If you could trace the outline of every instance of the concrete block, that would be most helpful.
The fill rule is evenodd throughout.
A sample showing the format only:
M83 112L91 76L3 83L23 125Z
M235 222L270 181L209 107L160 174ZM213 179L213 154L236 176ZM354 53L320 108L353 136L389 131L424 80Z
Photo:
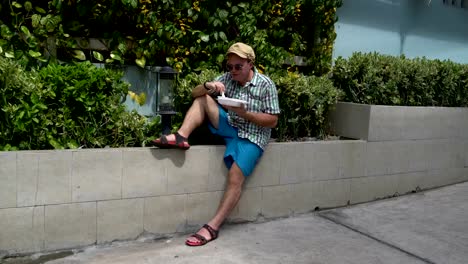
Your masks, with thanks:
M41 205L67 203L71 202L71 183L72 161L72 152L70 151L63 152L63 151L52 152L42 153L38 154L39 161L38 168L38 177L37 196L35 200L35 205Z
M282 152L282 144L274 143L270 143L266 148L263 155L260 160L251 176L249 176L246 185L248 188L255 187L276 185L280 184L281 160L285 158L281 158Z
M426 111L425 115L423 120L419 120L419 122L423 122L424 126L422 131L418 131L421 133L421 137L416 139L439 139L444 138L449 133L446 133L447 127L442 125L447 118L451 119L453 117L445 115L445 110L451 108L433 107L425 107Z
M455 143L448 139L442 139L440 140L433 140L429 141L426 145L426 150L425 150L429 157L428 158L429 160L428 169L432 170L435 169L451 168L456 167L462 167L463 163L461 149L455 145L461 143Z
M386 148L392 143L389 142L369 142L366 146L366 161L365 174L366 176L377 175L383 175L387 174L388 169L387 150Z
M313 159L313 153L312 149L317 145L310 143L301 143L297 142L295 143L287 144L282 146L281 151L281 157L289 157L280 159L280 184L286 184L297 183L302 182L311 177L310 163Z
M197 226L197 228L202 225L208 222L215 214L224 193L218 190L217 192L210 192L200 193L188 194L187 199L186 213L187 219L187 224L190 226Z
M331 112L330 116L331 120L331 128L334 134L349 138L367 140L369 135L369 121L371 110L371 106L369 105L343 102L339 102L335 105L335 109Z
M430 160L430 156L427 150L427 144L431 141L427 140L416 140L412 141L407 141L407 146L408 156L407 154L408 162L408 172L426 171L429 166Z
M397 189L399 177L398 173L393 175L386 175L365 177L359 178L355 178L351 179L350 196L350 203L353 204L371 201L383 198L394 196L397 192Z
M305 145L305 156L303 156L307 159L302 159L302 161L307 167L307 172L305 173L305 177L302 178L300 182L304 182L320 180L327 180L336 179L340 178L340 169L342 162L342 144L340 144L336 141L329 141L327 142L314 142L313 144L309 144ZM310 157L308 159L305 157Z
M467 139L464 143L464 148L463 146L465 159L464 166L464 167L468 167L468 141ZM468 129L467 130L468 132Z
M403 113L402 123L401 121L400 126L402 131L400 139L402 140L423 139L432 139L441 137L441 130L440 126L441 118L441 110L436 108L426 107L401 107L400 105L399 109L402 109Z
M428 189L462 182L466 181L467 177L466 172L467 172L465 168L449 168L445 169L436 169L427 171L426 177L422 183L421 181L421 189Z
M186 213L187 213L186 205L187 201L187 195L183 194L184 195L177 195L153 197L145 198L144 207L144 230L151 233L158 234L165 234L178 232L182 232L184 231L187 219Z
M367 145L366 156L366 176L380 175L393 174L399 173L408 172L409 168L409 160L408 158L410 154L408 150L408 141L388 141L386 142L369 142Z
M27 151L25 152L18 152L17 167L17 172L18 206L30 206L51 204L68 203L71 201L71 179L72 157L72 151Z
M262 205L262 188L258 187L253 188L246 188L243 192L240 200L238 204L233 211L229 217L229 221L234 222L251 221L255 221L261 212L262 210L261 203Z
M212 161L209 155L210 151L210 147L199 146L201 147L192 147L189 151L160 150L167 158L166 166L168 178L168 194L178 194L203 192L208 190L209 178L208 169Z
M350 198L350 179L338 179L340 180L317 181L298 184L293 184L293 209L295 213L306 213L318 209L338 207L347 205Z
M228 173L228 169L225 165L223 157L224 156L225 146L211 146L208 155L209 162L207 191L220 191L224 190Z
M80 203L57 205L51 205L45 206L45 250L52 250L74 248L94 244L97 240L97 235L96 231L97 227L96 202L90 202L86 203Z
M460 138L467 139L468 121L466 117L468 114L468 109L464 108L440 107L421 107L399 106L368 105L339 102L331 115L332 130L338 135L351 138L368 140L369 142L380 141L410 140Z
M468 128L468 119L466 118L468 115L468 108L464 108L461 110L461 114L459 115L460 125L458 132L459 138L463 140L468 140L468 132L467 134Z
M18 207L35 206L38 182L38 173L39 163L38 152L17 152L17 205Z
M160 150L151 148L137 148L135 149L127 149L123 150L123 158L122 165L123 163L122 178L122 197L124 198L145 197L163 195L167 194L167 187L168 183L165 165L166 162Z
M293 204L294 198L293 189L293 185L282 185L278 186L274 186L262 187L262 214L267 218L283 217L291 215L293 212Z
M335 143L341 145L340 156L340 160L339 164L340 168L340 178L348 178L361 177L365 175L366 162L366 158L367 142L363 141L345 141L343 142L339 141Z
M422 189L421 185L422 186L427 176L427 171L420 171L416 172L412 172L408 173L398 174L399 179L398 180L397 189L397 193L398 195L402 195L410 193L414 191L418 191Z
M0 208L17 207L17 179L16 168L17 156L16 152L0 152Z
M444 132L441 138L445 138L458 139L467 138L468 136L467 130L463 131L462 130L466 125L468 121L468 108L458 108L444 107L442 113L443 115L441 119L440 127L442 127Z
M97 202L97 243L101 243L110 242L116 240L125 240L137 238L143 231L143 215L144 199L141 198L134 199L114 200Z
M459 140L461 139L455 140L451 139L450 142L450 147L451 152L450 152L453 158L453 161L452 166L455 168L461 168L465 167L465 152L467 151L464 144L466 140Z
M7 254L11 255L23 253L30 253L44 250L44 207L41 206L37 207L30 207L16 208L0 209L0 249L7 251Z
M108 150L95 150L79 151L73 152L72 192L72 202L94 201L116 199L120 199L122 195L122 150L116 149L110 149Z
M372 105L370 109L369 126L369 130L368 141L390 141L397 140L402 138L402 129L405 125L403 122L403 117L405 113L405 108L401 107L388 106L376 105Z

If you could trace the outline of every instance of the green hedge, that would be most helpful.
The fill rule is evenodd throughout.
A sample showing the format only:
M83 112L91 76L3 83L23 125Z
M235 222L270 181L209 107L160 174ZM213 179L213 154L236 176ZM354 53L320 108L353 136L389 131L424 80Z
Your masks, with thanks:
M343 100L356 103L390 105L421 106L437 106L464 107L468 106L468 65L459 64L449 61L431 60L424 58L408 59L403 56L398 57L382 55L375 53L355 53L347 59L341 58L337 59L333 68L331 78L335 86L344 91L345 95Z
M88 62L78 63L71 65L49 65L38 71L26 71L15 62L0 56L0 150L30 150L76 148L80 147L89 148L145 146L149 139L159 136L161 129L160 119L149 120L133 111L128 113L121 102L128 90L128 84L120 80L123 73L107 69L98 68ZM327 110L338 100L341 94L326 77L311 77L290 73L285 75L276 75L270 76L277 86L282 111L278 126L273 132L273 136L279 141L293 140L303 137L321 137L325 135ZM222 73L212 70L207 70L200 74L192 73L179 80L175 103L178 114L173 117L173 131L180 127L185 114L192 102L191 91L196 85L213 79ZM210 134L206 127L201 127L194 132L190 139L192 144L223 144L222 140Z
M152 124L135 112L127 112L122 104L121 99L127 92L129 85L121 81L122 73L97 68L88 62L65 66L57 65L50 65L38 71L26 71L15 62L0 56L0 150L47 149L55 149L84 147L88 148L136 146L142 145L150 133L158 132L157 119Z

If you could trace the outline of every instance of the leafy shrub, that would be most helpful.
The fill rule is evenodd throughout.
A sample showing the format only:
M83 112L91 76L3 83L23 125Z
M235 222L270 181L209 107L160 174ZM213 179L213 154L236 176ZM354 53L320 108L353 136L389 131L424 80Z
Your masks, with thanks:
M446 106L459 107L468 105L468 65L459 64L449 61L431 60L424 58L407 59L403 56L397 57L372 53L355 53L347 59L341 58L337 59L333 68L331 78L336 87L343 90L345 94L344 100L357 103L391 105L424 106Z
M39 98L43 97L47 91L42 91L38 81L38 77L36 72L26 72L18 63L0 56L0 150L16 149L19 146L25 147L31 144L31 140L35 140L34 132L32 128L39 122L38 116L45 114L45 110L47 110L47 106L40 102Z
M327 121L328 112L335 103L341 98L342 92L334 87L331 81L326 77L306 76L298 74L289 73L286 75L277 75L271 76L276 85L278 90L280 107L282 111L277 128L274 130L273 137L277 137L278 141L294 140L304 137L316 137L323 138L328 132Z
M91 148L108 146L112 147L133 146L143 144L149 133L157 130L157 120L150 122L135 112L126 112L121 100L128 90L128 84L120 80L123 73L105 69L99 69L88 62L71 65L49 65L39 71L26 72L14 62L0 56L0 83L1 95L0 106L2 110L0 118L0 149L56 149L86 147Z
M242 41L252 44L257 54L258 67L266 72L282 70L283 61L296 55L306 57L310 67L305 69L309 74L321 75L330 69L333 43L336 37L334 25L337 20L336 11L341 4L342 0L269 0L247 1L183 0L148 0L64 1L60 0L42 1L18 0L14 1L2 1L0 5L0 54L19 60L22 64L32 66L45 63L49 60L62 59L94 60L119 63L143 65L169 65L184 73L213 67L221 71L225 52L231 43ZM101 41L106 50L97 50L83 49L87 44L87 38L95 38Z

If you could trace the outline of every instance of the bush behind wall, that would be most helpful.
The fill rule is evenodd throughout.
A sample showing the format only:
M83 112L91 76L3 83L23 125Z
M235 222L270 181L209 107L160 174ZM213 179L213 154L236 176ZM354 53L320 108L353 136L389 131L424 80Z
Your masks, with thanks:
M345 92L343 100L356 103L388 105L424 106L468 107L468 65L456 63L450 61L432 60L425 58L408 59L404 56L397 57L375 53L354 53L350 58L336 58L331 77L335 86Z

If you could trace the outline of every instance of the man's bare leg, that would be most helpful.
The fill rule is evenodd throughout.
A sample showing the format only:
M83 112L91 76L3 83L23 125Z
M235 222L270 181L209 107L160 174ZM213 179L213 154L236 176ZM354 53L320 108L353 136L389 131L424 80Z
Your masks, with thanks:
M181 127L179 128L178 133L182 136L187 138L193 131L196 128L201 125L207 116L210 122L213 127L218 128L219 118L219 111L218 106L214 99L207 95L206 95L195 98L191 106L187 112ZM168 141L175 140L175 135L172 134L167 136Z
M234 162L228 174L228 179L227 186L222 199L215 215L207 224L216 230L219 230L219 228L235 207L237 204L241 196L242 186L245 178L242 172L236 163ZM208 240L212 239L209 232L203 228L197 232ZM190 237L187 240L194 242L198 241L196 238Z

